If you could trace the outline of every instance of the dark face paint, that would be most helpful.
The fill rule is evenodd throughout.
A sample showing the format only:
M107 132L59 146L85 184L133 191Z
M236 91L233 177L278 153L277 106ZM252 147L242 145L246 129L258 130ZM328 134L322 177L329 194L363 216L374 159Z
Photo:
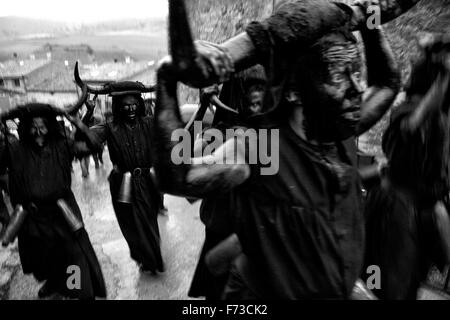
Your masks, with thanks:
M46 120L42 118L38 117L37 118L33 118L31 125L30 132L32 139L36 144L37 146L42 147L44 146L47 140L48 129Z
M248 93L247 97L249 114L251 115L255 115L261 113L262 109L263 97L264 92L262 91L253 90Z
M308 75L303 77L298 88L298 94L304 107L306 135L311 138L326 142L341 140L347 139L354 134L360 119L360 111L362 100L363 86L361 80L361 61L358 49L355 43L340 39L336 41L329 41L312 54L302 71L306 71Z
M326 80L322 88L318 88L325 96L328 101L329 105L335 108L335 117L337 133L344 139L354 134L357 125L360 119L360 111L362 100L363 87L361 76L361 62L356 45L352 44L345 46L341 46L331 47L328 52L324 54L328 69L326 76Z
M138 106L139 102L137 98L133 96L125 96L122 100L122 112L124 117L127 122L134 122L136 119Z

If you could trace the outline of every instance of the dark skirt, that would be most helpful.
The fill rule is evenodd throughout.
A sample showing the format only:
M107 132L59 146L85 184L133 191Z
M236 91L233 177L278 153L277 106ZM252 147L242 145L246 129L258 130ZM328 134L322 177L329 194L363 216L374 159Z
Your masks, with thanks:
M200 209L200 217L205 226L205 239L188 295L191 297L204 297L208 300L220 300L229 274L218 276L213 275L208 269L205 262L205 257L208 252L221 242L234 233L235 210L234 209L234 193L230 192L225 194L219 194L203 199Z
M74 233L70 230L67 223L56 204L36 204L38 210L33 212L30 211L18 235L20 258L24 274L33 274L37 280L50 282L60 293L73 298L84 299L91 299L97 297L106 297L106 289L100 265L88 236L84 228ZM69 289L68 282L70 276L76 274L70 266L79 267L80 287ZM82 219L80 210L72 193L64 199L78 218Z
M368 196L365 207L366 219L366 253L364 272L369 266L374 265L379 266L381 273L381 288L372 290L380 299L393 300L416 299L417 291L420 285L421 281L425 280L430 264L429 254L431 249L426 240L425 226L421 218L423 214L431 216L431 212L425 208L419 208L414 198L388 184L384 183L373 188ZM363 272L363 278L370 276Z
M122 233L129 246L131 258L148 270L155 271L164 271L164 267L160 247L160 236L158 222L158 212L160 205L161 198L159 193L148 175L142 175L138 177L132 176L132 197L131 204L122 203L117 201L123 175L113 170L110 175L109 180L113 207Z

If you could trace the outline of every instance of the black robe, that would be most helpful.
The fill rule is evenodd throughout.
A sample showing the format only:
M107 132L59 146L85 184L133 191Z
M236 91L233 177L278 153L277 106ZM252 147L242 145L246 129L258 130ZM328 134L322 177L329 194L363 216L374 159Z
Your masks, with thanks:
M218 276L211 273L206 265L205 258L208 252L228 237L234 233L235 227L235 218L234 205L235 197L233 191L223 194L219 194L215 193L204 198L200 207L200 218L205 227L205 238L188 294L189 297L205 297L206 300L218 300L222 298L222 294L228 279L228 273ZM202 136L202 148L206 147L212 138L208 136L208 129L205 129ZM227 122L218 121L215 128L221 130L224 134L227 127ZM231 97L230 91L220 97L222 101ZM222 119L228 115L225 114L216 116L215 120ZM224 89L230 89L231 82L224 85Z
M9 145L6 154L9 159L8 163L11 201L13 205L20 204L29 212L18 235L20 258L24 274L33 274L38 281L46 280L58 289L60 293L74 298L89 299L96 297L106 297L106 288L99 263L87 234L84 228L75 233L71 231L69 226L56 203L57 199L64 199L76 217L82 221L81 213L71 189L71 165L73 158L73 142L62 136L49 141L47 145L40 149L20 141L15 141ZM81 289L69 289L67 285L68 278L73 272L68 268L73 265L79 267Z
M160 247L160 236L157 218L161 199L158 190L150 176L149 171L153 164L151 139L152 135L152 117L138 118L136 126L132 128L123 123L115 122L106 123L92 127L91 130L95 132L100 141L107 141L110 158L114 166L109 178L112 201L117 219L122 232L129 246L132 259L141 264L147 269L154 271L164 271ZM123 176L127 172L132 172L132 197L131 204L122 203L117 201ZM133 174L134 168L143 168L142 173L138 175Z
M250 165L251 171L249 179L234 190L236 198L235 205L236 232L242 245L243 255L235 261L224 295L226 299L247 299L251 297L262 299L344 299L349 298L356 280L360 276L363 260L364 238L364 222L361 204L360 182L356 170L351 164L347 150L341 143L319 146L311 145L299 137L287 123L279 127L279 138L275 141L279 150L279 170L273 175L263 175L260 170L264 165L259 163ZM269 140L267 149L273 155L271 140ZM239 280L239 286L234 285Z
M208 300L220 300L228 278L228 273L220 276L213 275L209 270L205 262L205 257L207 253L222 241L234 233L234 213L233 206L234 196L232 191L223 195L209 196L203 200L200 209L200 218L205 226L205 239L195 271L188 296L193 297L199 297L203 296Z
M442 230L450 230L450 225L445 221L434 221L437 217L434 213L435 204L447 197L449 188L449 123L446 114L440 113L430 117L414 134L404 130L404 123L417 106L406 103L397 108L392 116L391 122L383 137L383 150L388 160L389 166L381 182L370 191L365 206L365 212L367 219L366 267L372 265L379 265L381 272L381 288L373 291L379 298L388 300L407 299L415 299L421 282L425 280L432 262L441 268L447 263L445 251L450 245L450 239L441 236Z

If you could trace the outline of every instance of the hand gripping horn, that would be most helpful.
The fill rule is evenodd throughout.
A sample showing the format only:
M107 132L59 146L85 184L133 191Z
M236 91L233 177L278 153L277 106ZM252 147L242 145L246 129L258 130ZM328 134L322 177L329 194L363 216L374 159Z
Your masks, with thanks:
M205 79L204 71L208 68L205 61L198 53L194 44L184 0L169 0L169 32L170 52L175 69L180 73L180 81L188 85L199 88L207 86L218 81L212 81L218 79ZM333 29L337 28L349 23L353 31L359 30L366 24L369 13L365 11L365 7L357 2L351 6L333 3L327 0L299 0L296 2L303 7L298 13L300 21L298 26L299 32L297 38L302 39L302 43L311 43ZM219 46L231 56L236 72L246 69L254 64L255 47L244 33L239 34ZM396 18L410 9L421 0L382 0L378 6L382 25ZM279 10L289 10L280 5Z

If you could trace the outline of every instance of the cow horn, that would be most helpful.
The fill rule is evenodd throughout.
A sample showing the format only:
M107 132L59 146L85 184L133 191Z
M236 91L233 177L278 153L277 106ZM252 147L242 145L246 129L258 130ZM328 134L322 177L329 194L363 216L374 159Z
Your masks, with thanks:
M75 65L74 71L74 75L75 81L80 88L83 88L83 86L86 86L87 90L88 93L97 94L108 94L111 92L111 88L108 84L96 86L92 85L85 84L81 78L79 74L78 64L78 60Z
M75 81L80 88L83 88L85 85L87 89L87 93L90 93L98 95L101 94L108 94L113 93L114 89L110 82L103 85L89 85L85 83L84 83L79 74L78 62L76 62L74 70L74 75ZM150 92L155 92L156 90L156 85L145 85L138 83L136 83L136 90L137 90L143 93Z
M74 114L81 108L86 101L88 96L88 91L87 86L85 83L82 88L82 93L80 97L76 103L72 105L64 107L65 108L61 110L63 113Z
M197 55L188 19L186 7L184 0L169 0L169 25L170 51L174 65L178 70L183 71L188 70L191 66L195 64L195 59Z
M148 92L155 92L156 90L156 85L143 85L143 89L141 89L139 90L143 93Z

